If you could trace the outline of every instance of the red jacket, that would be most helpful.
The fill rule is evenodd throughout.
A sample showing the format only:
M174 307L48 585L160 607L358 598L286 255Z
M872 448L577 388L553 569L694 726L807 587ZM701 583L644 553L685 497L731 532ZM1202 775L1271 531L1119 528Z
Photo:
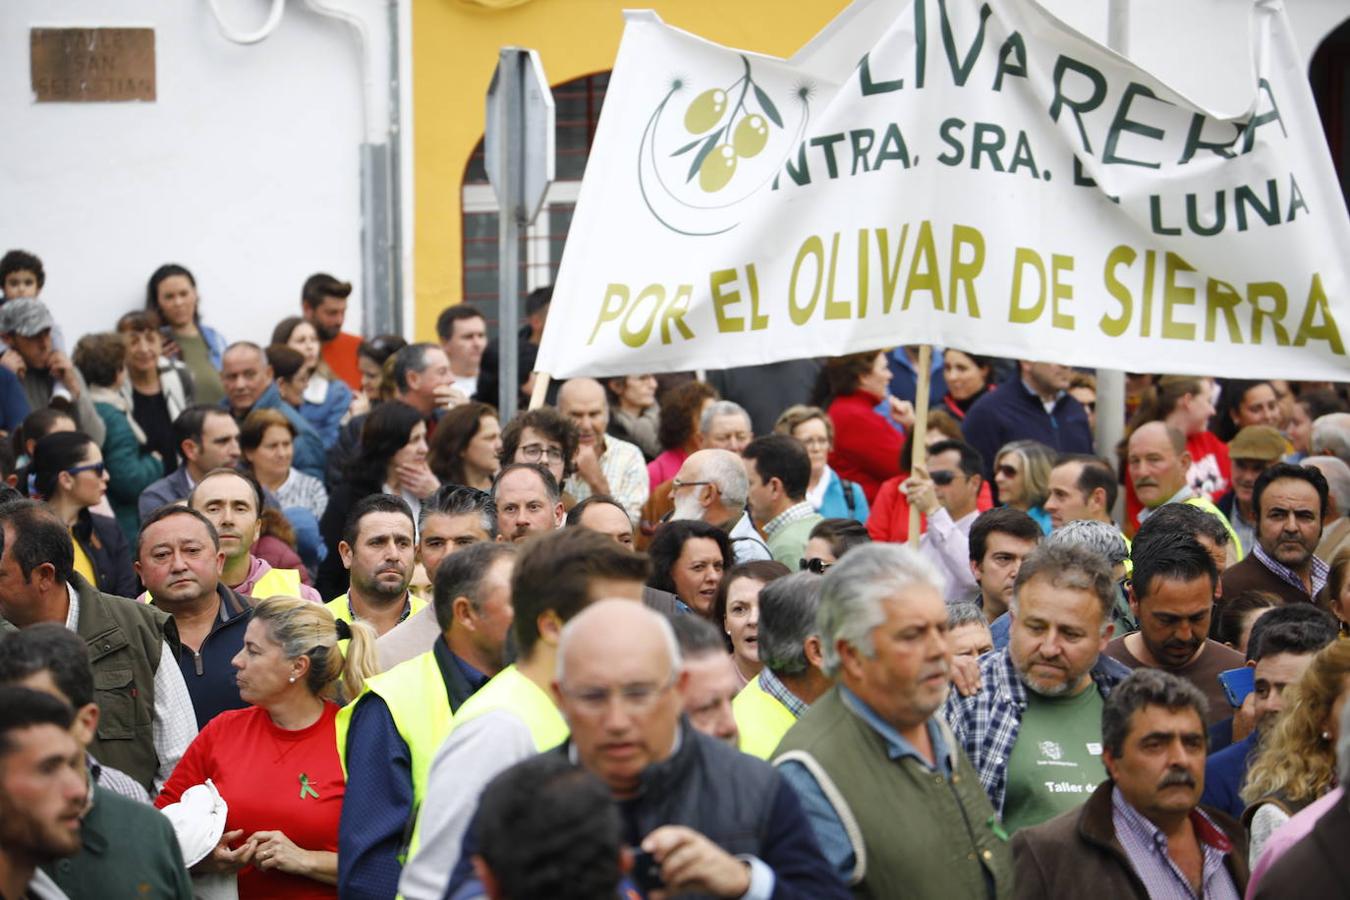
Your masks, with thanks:
M860 484L869 504L873 503L881 483L899 473L899 457L906 438L872 408L880 401L866 392L856 391L835 398L827 411L834 427L834 447L829 456L829 464L841 478Z

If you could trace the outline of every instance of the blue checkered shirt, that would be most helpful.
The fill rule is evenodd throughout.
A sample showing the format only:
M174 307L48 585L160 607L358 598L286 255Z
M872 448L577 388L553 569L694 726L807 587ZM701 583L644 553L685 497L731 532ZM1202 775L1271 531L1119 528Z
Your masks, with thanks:
M769 668L766 666L761 669L759 676L759 683L762 690L778 701L791 712L795 718L800 718L807 709L809 705L791 692Z
M950 692L942 713L975 769L996 811L1002 816L1006 794L1008 764L1019 733L1022 719L1028 704L1026 690L1014 667L1009 649L985 653L979 660L981 689L972 696L963 697L954 689ZM1105 699L1114 687L1131 673L1126 666L1102 654L1089 674L1098 690Z
M1154 824L1129 805L1117 787L1112 789L1112 817L1115 834L1136 874L1143 883L1151 900L1237 900L1240 896L1224 863L1224 857L1234 849L1225 834L1198 808L1192 811L1191 819L1203 853L1201 891L1197 893L1169 855L1167 838Z
M1308 589L1297 573L1282 564L1266 553L1259 542L1253 543L1253 553L1259 562L1280 579L1306 594ZM1325 586L1329 577L1329 566L1326 562L1314 555L1311 559L1311 573L1310 578L1312 590L1309 600L1315 597Z

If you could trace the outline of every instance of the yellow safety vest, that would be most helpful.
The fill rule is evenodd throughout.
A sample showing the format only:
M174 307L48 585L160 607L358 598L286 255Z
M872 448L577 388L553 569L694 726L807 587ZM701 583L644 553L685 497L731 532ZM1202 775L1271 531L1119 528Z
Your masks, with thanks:
M541 752L556 746L568 738L570 733L566 722L550 696L518 671L515 665L510 665L490 680L461 705L451 724L451 732L461 724L495 709L506 709L518 716L529 729L537 750Z
M452 715L443 678L433 652L428 651L366 680L361 697L369 691L381 697L389 710L397 731L409 749L413 797L410 821L415 821L425 796L431 762L451 729ZM347 741L351 717L359 697L338 711L336 722L338 750L344 776L350 778L347 766ZM414 827L407 850L399 855L402 863L417 851L419 832Z
M282 596L300 598L301 579L299 571L295 569L271 568L254 584L246 596L261 600L267 599L274 596Z
M797 719L783 703L765 691L760 684L760 676L756 676L732 701L732 708L739 732L739 749L744 753L768 760L789 729L796 723Z
M1230 561L1230 566L1237 562L1241 562L1244 557L1244 552L1236 532L1227 518L1217 506L1210 501L1206 496L1200 495L1191 498L1183 502L1204 510L1219 519L1229 534L1233 557Z
M348 595L344 593L325 604L326 608L332 613L335 618L352 624L353 620ZM420 612L428 604L415 594L409 592L409 601L411 605L408 618ZM340 649L345 655L349 641L341 639L338 643Z

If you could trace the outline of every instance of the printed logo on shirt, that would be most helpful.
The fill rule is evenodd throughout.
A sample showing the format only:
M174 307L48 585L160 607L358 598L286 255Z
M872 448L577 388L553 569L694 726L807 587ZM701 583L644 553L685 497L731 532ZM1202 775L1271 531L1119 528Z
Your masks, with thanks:
M1039 745L1042 755L1046 758L1053 761L1058 761L1063 757L1062 749L1059 744L1053 741L1042 741Z
M1103 749L1102 744L1097 742L1087 742L1086 747L1088 753L1094 756L1100 756Z

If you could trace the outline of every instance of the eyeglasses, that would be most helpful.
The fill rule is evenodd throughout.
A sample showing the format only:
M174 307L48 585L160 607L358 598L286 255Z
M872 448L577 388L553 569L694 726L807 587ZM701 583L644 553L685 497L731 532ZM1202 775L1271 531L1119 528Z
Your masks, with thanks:
M1002 464L996 467L996 473L1008 478L1016 478L1019 474L1019 470L1014 466L1007 464Z
M537 462L542 458L546 458L550 461L555 462L563 461L563 453L561 448L536 444L529 444L518 447L518 455L528 462Z
M953 470L937 470L930 472L930 476L934 483L939 486L945 486L951 484L955 479L957 473Z
M819 557L807 559L803 558L799 559L799 569L802 571L808 571L817 574L824 574L833 564Z
M684 481L675 477L672 481L672 493L681 488L691 486L701 486L714 484L713 482L705 480Z
M563 694L572 700L582 712L591 715L601 715L607 711L612 697L618 695L621 706L629 713L640 713L649 709L662 694L674 684L673 678L663 683L641 682L622 685L614 688L608 687L592 687L576 689L562 689Z
M101 461L100 462L82 465L65 470L68 474L77 475L83 472L92 472L98 477L102 477L105 472L105 463Z

